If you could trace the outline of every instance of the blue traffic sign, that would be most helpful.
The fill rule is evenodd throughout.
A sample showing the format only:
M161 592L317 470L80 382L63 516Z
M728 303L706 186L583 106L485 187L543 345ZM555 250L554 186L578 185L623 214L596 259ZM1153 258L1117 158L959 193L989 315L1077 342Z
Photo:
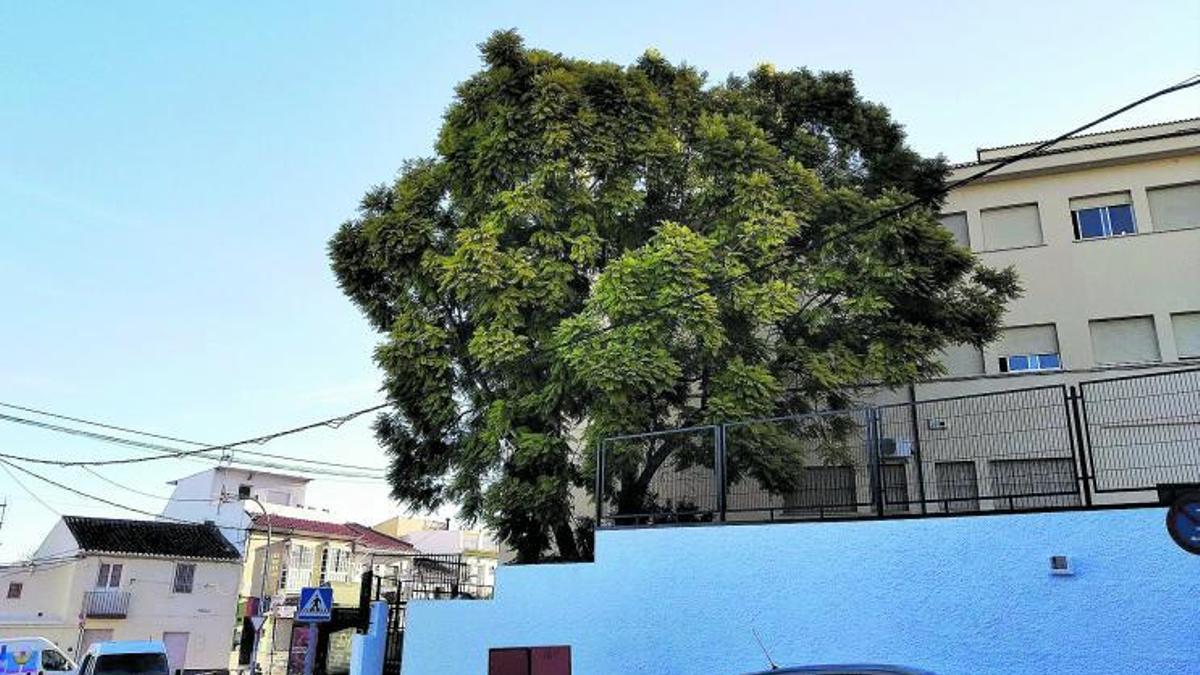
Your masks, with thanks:
M302 623L326 622L331 620L333 600L331 587L305 587L301 589L295 620Z

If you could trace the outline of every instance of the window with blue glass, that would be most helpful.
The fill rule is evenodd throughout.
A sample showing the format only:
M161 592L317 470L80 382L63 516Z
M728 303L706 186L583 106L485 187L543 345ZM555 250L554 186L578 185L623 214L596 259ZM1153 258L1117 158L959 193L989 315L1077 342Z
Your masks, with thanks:
M1076 240L1103 238L1133 234L1137 231L1133 209L1128 193L1076 199L1071 200L1072 219L1074 228L1074 235Z
M1059 353L1041 353L1039 354L1024 354L1001 356L999 360L999 368L1001 372L1015 372L1053 370L1061 368L1061 359Z

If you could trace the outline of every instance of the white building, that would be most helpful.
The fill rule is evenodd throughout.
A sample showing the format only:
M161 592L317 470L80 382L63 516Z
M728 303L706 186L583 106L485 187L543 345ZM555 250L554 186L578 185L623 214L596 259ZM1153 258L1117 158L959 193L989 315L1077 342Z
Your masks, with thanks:
M242 557L214 525L66 516L54 526L29 562L0 568L0 637L39 635L52 640L66 653L76 659L93 641L155 639L167 644L172 672L224 671L228 666L229 636L234 624Z

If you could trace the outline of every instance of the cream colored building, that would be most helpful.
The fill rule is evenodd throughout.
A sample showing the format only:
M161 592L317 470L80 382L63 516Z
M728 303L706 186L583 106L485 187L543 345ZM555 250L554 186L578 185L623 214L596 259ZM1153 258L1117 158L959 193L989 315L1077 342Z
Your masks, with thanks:
M1091 370L1185 364L1200 357L1200 120L1187 120L1072 138L1037 157L1026 159L950 194L943 208L943 223L989 267L1015 267L1026 292L1008 307L1003 338L981 352L971 348L956 349L948 361L954 381L920 385L918 395L937 396L970 393L999 385L997 380L979 381L985 376L1003 376L1002 383L1030 384L1024 375L1048 371L1057 375ZM1032 143L978 150L978 162L956 166L948 180L953 182L1036 145ZM1043 364L1021 357L1058 354Z
M460 556L465 569L460 578L464 584L491 588L495 582L495 572L500 558L500 545L489 533L479 530L464 530L452 528L448 520L402 517L398 516L374 525L373 529L386 535L398 538L412 545L423 554L447 556Z
M76 660L93 641L161 639L167 646L172 672L224 671L227 667L231 632L237 607L242 557L213 525L66 516L56 524L28 563L0 568L0 637L43 636L53 641L67 654Z
M881 437L907 452L918 446L924 459L884 464L885 482L896 499L948 500L931 510L966 510L1058 506L1079 503L1082 495L1069 495L1084 471L1091 475L1096 504L1152 499L1152 492L1131 489L1165 483L1200 481L1200 377L1183 371L1200 365L1200 118L1075 137L949 194L941 222L988 267L1016 269L1025 294L1008 306L1000 339L982 349L964 345L947 351L947 376L883 396L883 402L921 402L914 415L905 408L883 410ZM979 150L977 161L955 166L947 182L958 181L1038 144L1034 142ZM1084 382L1166 372L1176 375L1081 386ZM1075 468L1070 459L1076 446L1086 446L1085 464ZM1072 392L1080 395L1076 417L1063 413ZM1013 390L1026 390L1002 396L955 398Z

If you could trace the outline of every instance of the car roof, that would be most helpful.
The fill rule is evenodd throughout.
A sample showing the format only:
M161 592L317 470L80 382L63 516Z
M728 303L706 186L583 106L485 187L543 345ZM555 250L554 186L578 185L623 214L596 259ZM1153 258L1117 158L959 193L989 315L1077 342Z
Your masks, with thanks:
M156 653L165 653L165 647L163 642L154 640L145 640L141 641L107 641L94 644L89 648L88 652L99 656L117 654Z
M57 645L45 637L37 636L30 636L26 637L8 637L0 638L0 643L8 644L26 642L37 642L53 647L57 649Z

